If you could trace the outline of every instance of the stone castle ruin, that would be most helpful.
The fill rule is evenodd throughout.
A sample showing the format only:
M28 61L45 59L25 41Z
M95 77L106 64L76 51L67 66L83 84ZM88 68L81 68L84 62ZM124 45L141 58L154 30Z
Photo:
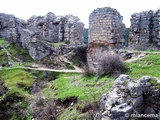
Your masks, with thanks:
M117 10L109 7L103 7L105 8L100 8L96 9L90 14L89 19L89 32L88 57L88 63L92 70L94 68L93 65L96 60L95 59L95 55L99 53L97 52L103 52L107 50L111 50L112 49L121 47L122 43L124 40L125 26L122 21L123 19L123 18Z
M62 16L55 16L54 13L49 12L46 16L33 16L27 21L29 25L28 24L27 28L32 31L37 32L40 34L41 38L50 42L55 42L70 41L71 44L82 44L82 37L84 25L79 19L77 16L70 15Z
M129 38L131 43L147 43L151 42L150 43L154 42L155 43L159 46L160 46L160 9L156 11L149 10L151 11L146 11L138 13L133 14L131 17L131 22Z
M0 38L2 38L6 40L10 43L17 43L21 44L24 48L28 49L30 55L33 59L38 60L39 60L50 54L51 51L55 51L55 47L53 46L48 46L54 43L59 42L63 42L68 44L71 45L82 45L83 43L83 34L84 24L80 21L78 17L72 15L62 16L55 16L54 13L49 12L46 16L32 16L27 22L18 18L14 17L16 16L0 13Z

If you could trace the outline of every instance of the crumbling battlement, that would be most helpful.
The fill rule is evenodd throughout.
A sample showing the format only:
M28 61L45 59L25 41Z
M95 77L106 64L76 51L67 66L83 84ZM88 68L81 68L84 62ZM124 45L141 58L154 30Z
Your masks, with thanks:
M100 8L96 9L90 14L89 19L89 42L91 42L95 40L103 40L113 44L120 43L123 41L124 37L125 26L122 22L123 18L117 10L109 7L103 7L105 8Z
M10 43L17 43L22 45L22 47L28 49L30 55L33 59L38 60L39 60L50 54L51 51L53 51L50 46L45 43L49 43L51 45L54 43L58 42L62 42L67 43L67 45L75 46L84 44L83 43L83 32L84 24L80 21L78 17L72 15L60 16L55 16L54 13L49 12L47 15L43 16L32 16L27 22L16 17L15 16L2 13L0 13L0 38L7 40ZM51 47L55 47L54 45Z
M145 11L138 13L133 14L131 17L131 22L129 38L132 44L133 43L141 43L145 42L146 43L151 42L155 42L159 47L160 43L160 9L156 11L149 10L151 11Z

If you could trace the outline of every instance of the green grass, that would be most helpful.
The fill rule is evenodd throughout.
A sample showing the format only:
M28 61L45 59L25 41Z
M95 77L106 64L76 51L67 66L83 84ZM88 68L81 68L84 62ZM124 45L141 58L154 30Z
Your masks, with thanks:
M59 47L63 45L65 45L65 43L63 42L56 42L58 43L54 43L52 44L56 47Z
M13 95L11 94L16 93L16 95L25 97L25 96L29 95L28 89L31 87L32 87L34 80L32 75L31 74L27 74L25 70L23 69L11 69L9 70L4 70L2 71L1 69L0 74L0 78L1 80L5 80L5 81L4 85L10 90L7 93L7 95L11 95L9 94Z
M40 81L44 80L48 83L47 84L41 91L45 98L48 100L54 99L63 101L71 97L77 98L77 103L72 106L70 106L63 111L62 111L61 115L58 116L58 120L64 120L62 119L68 120L77 119L78 117L82 118L87 115L86 113L82 114L80 110L80 109L84 108L87 103L99 102L101 98L102 94L106 93L111 87L113 85L115 78L106 76L103 76L99 78L98 82L95 82L96 78L95 76L84 76L80 74L72 73L63 73L51 72L43 71L27 70L27 71L23 69L12 69L8 70L0 70L0 80L4 80L5 82L4 84L8 89L7 93L3 96L0 97L0 101L6 97L16 100L21 100L22 102L21 107L25 110L27 106L25 103L23 99L30 99L34 96L30 94L29 89L33 84L36 81ZM132 79L139 78L140 78L145 75L160 78L160 54L156 54L150 53L149 54L148 56L144 58L131 63L126 63L128 70L125 74L128 74ZM156 82L157 81L153 79L150 81L152 85L155 85L159 90L160 88L160 84ZM17 118L18 114L18 113L15 112L12 118ZM12 50L12 54L17 54L16 50ZM0 56L4 54L3 51L0 51ZM20 48L15 48L18 49ZM15 102L13 105L14 106Z
M67 42L61 42L53 43L46 40L43 40L44 43L48 45L51 45L55 47L59 47L66 44L70 44Z
M4 109L3 110L4 114L3 114L6 119L18 120L27 119L32 117L32 112L28 109L29 102L32 98L32 96L30 93L30 89L32 86L34 81L33 76L32 74L28 73L23 69L11 69L9 70L0 70L0 80L4 80L4 85L7 89L7 92L2 96L0 96L0 100L1 102L0 107ZM8 114L7 111L10 111Z
M10 58L12 59L8 59L8 63L9 62L13 63L15 67L16 66L19 66L20 64L23 65L28 64L34 62L34 61L30 56L27 49L25 49L19 45L11 44L9 45L7 42L7 41L0 39L0 44L4 46L8 51L11 55ZM2 49L0 51L0 65L4 63L4 61L7 62L5 59L8 58L5 51ZM17 63L17 60L14 58L17 58L23 61L22 63Z
M144 58L131 63L126 63L127 67L128 65L129 71L128 70L127 74L130 75L130 77L134 79L135 78L139 78L146 75L149 76L153 76L159 78L160 78L160 73L159 75L160 69L160 54L155 54L151 53L146 57Z
M58 99L62 101L63 101L68 98L75 97L73 98L77 98L77 103L75 106L71 106L63 111L63 113L57 118L60 120L60 119L71 120L71 118L76 118L81 114L79 110L75 109L77 108L81 109L84 108L87 103L91 103L91 104L96 101L98 102L101 98L101 96L102 94L107 92L113 84L114 80L114 78L105 76L99 78L98 82L95 82L96 78L95 76L84 76L80 74L71 73L73 74L71 74L63 73L58 76L57 75L57 79L48 83L47 87L42 90L43 94L44 94L45 98L51 98ZM66 119L66 115L68 115L67 117Z
M155 86L157 89L160 89L160 83L157 83L157 80L153 78L150 80L151 85Z
M66 68L70 70L74 70L75 69L70 63L66 63Z
M0 65L2 65L5 61L5 59L7 56L5 52L5 51L0 50Z
M8 42L2 39L0 39L0 44L4 46L5 48L8 44Z
M99 101L101 99L101 95L109 90L112 85L113 85L114 80L115 79L110 77L104 76L105 77L100 77L98 82L95 82L96 77L94 76L84 76L80 74L72 73L59 73L55 72L39 71L19 69L11 69L9 70L1 70L0 73L0 80L5 80L5 81L4 85L9 89L5 95L1 98L1 100L5 97L6 97L12 100L19 100L17 101L23 108L24 109L28 109L25 107L23 107L24 102L25 104L24 98L25 100L29 99L29 100L34 96L30 94L29 89L33 84L35 80L37 81L44 80L48 80L47 84L42 90L43 95L45 96L46 100L54 99L58 100L63 101L68 98L73 97L77 98L77 104L74 105L76 106L71 106L63 111L63 112L58 118L59 120L61 119L65 119L68 120L77 118L81 113L80 111L75 108L79 108L82 109L87 103L91 103L95 101ZM14 115L10 117L19 119L17 113L16 115L15 109L16 108L12 109ZM66 119L66 113L68 115L67 118L68 119ZM14 102L12 106L14 106ZM23 116L19 117L22 118Z
M22 62L33 62L34 61L30 56L28 52L29 51L25 49L20 46L12 44L6 49L9 51L11 55L20 59L24 61Z
M60 74L58 78L52 82L48 84L49 87L44 89L43 91L46 96L50 94L50 91L51 92L56 95L57 100L58 99L61 99L62 101L69 97L77 97L79 101L84 102L82 101L89 100L94 101L93 99L95 98L96 100L100 98L97 96L101 96L101 94L107 91L112 86L113 82L113 78L110 78L106 76L99 79L98 83L95 82L96 77L92 76L93 77L85 77L79 74L70 74L62 73L64 74ZM48 92L49 94L47 94Z
M63 119L68 120L76 120L77 117L79 113L78 112L76 109L77 108L70 107L68 108L59 116L57 120L65 120Z

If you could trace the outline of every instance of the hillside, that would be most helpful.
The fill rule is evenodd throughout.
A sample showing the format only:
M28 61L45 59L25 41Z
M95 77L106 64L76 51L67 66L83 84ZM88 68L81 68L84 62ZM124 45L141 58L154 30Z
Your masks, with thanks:
M93 119L95 115L99 110L99 102L102 94L108 91L113 84L115 77L105 76L101 76L97 82L95 82L96 76L93 75L89 76L85 76L80 73L72 73L54 72L38 70L34 70L19 68L21 67L30 66L35 62L23 48L17 46L11 45L13 44L8 45L5 41L1 40L0 59L2 67L0 71L0 91L1 95L0 99L1 103L0 108L1 118L8 120L9 119L16 119L18 120L35 118L36 119L57 119L61 120L63 119L67 120L74 119ZM134 78L138 78L145 75L154 76L160 78L158 71L160 71L160 63L159 59L160 55L158 52L148 52L148 54L145 58L139 59L130 63L126 63L128 70L124 73ZM6 50L11 54L7 56ZM4 45L5 49L1 47Z

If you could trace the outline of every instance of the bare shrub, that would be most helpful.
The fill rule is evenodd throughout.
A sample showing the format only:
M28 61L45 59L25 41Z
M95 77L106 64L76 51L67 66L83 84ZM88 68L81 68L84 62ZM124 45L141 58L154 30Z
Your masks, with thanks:
M121 74L126 68L124 64L124 63L119 55L120 54L118 54L114 52L105 52L107 53L100 54L99 53L97 57L99 58L98 60L99 70L99 74L104 75L112 75L110 76L114 75Z
M99 64L101 68L100 71L101 69L100 73L102 74L109 75L114 75L122 73L125 69L125 67L124 63L121 58L117 53L112 52L108 52L102 56L99 61Z
M126 70L125 64L124 63L122 59L119 54L113 51L106 51L104 52L96 52L94 58L93 62L98 64L95 66L85 66L84 69L85 73L84 71L84 75L89 76L89 75L93 75L93 73L97 75L98 72L98 75L106 75L115 76L120 74Z
M84 72L83 75L86 76L92 76L93 75L93 71L90 70L88 65L84 65L83 68Z

